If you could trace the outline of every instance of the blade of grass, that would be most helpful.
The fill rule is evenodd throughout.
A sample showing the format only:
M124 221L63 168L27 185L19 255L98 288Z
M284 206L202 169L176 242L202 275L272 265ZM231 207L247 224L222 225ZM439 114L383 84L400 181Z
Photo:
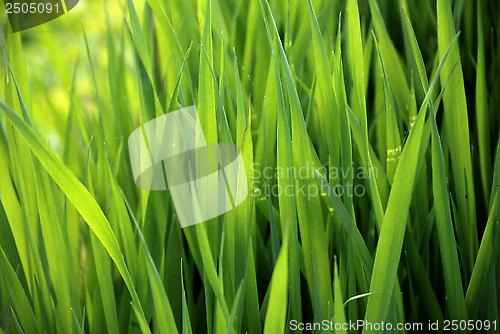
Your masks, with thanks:
M446 177L444 159L440 136L438 132L434 109L431 102L432 116L431 114L432 134L432 176L434 200L434 207L436 215L438 235L442 262L445 285L447 293L448 307L450 311L450 317L458 320L462 319L467 321L467 313L462 286L458 255L457 251L446 182ZM424 93L429 91L428 83L423 60L421 52L412 27L406 12L402 9L405 19L406 29L417 66Z
M481 175L481 179L484 199L485 203L489 203L489 195L491 175L491 155L489 122L487 96L486 73L485 64L483 22L482 15L481 0L477 1L477 40L478 44L477 49L477 65L475 107L476 105L476 118L478 138L478 146Z
M168 298L164 287L155 264L152 257L145 239L140 229L139 223L137 221L126 198L124 193L120 190L121 196L129 214L135 226L143 248L145 250L144 255L144 259L146 263L151 291L155 305L155 311L157 316L158 324L161 333L178 333L177 329Z
M132 297L134 306L137 310L139 316L144 317L144 315L129 272L122 256L115 236L106 218L98 205L88 191L74 175L61 161L40 139L33 129L32 129L2 101L0 101L0 106L4 114L9 118L19 134L37 157L46 170L77 209L84 220L92 229L107 250L117 267Z
M390 36L379 8L379 3L373 0L369 0L369 4L375 30L380 43L380 47L382 50L381 56L385 65L391 64L385 68L388 82L392 88L394 98L397 103L399 117L406 121L408 120L408 104L410 93L407 80L406 81L407 74L402 64L401 59L396 50Z
M57 214L53 214L56 210L53 195L47 174L42 169L38 161L34 161L34 168L38 202L38 206L40 217L40 222L49 269L50 276L54 285L55 295L57 300L56 315L63 327L59 328L67 333L72 333L74 328L71 313L72 303L70 289L68 258L67 259L68 250L66 242L60 227L60 223Z
M465 298L470 318L475 320L480 304L484 302L480 297L484 291L484 287L489 285L487 281L490 276L489 274L492 267L492 263L491 259L496 256L493 252L495 233L495 229L498 229L500 213L499 192L497 187L493 200L492 210L490 212L477 257Z
M463 290L457 250L449 202L448 192L446 184L446 179L444 157L434 112L431 117L432 125L432 174L433 184L434 204L436 215L436 222L438 233L445 285L446 287L446 297L448 305L450 318L460 320L468 320Z
M251 248L251 225L255 210L255 204L253 194L254 188L250 181L247 188L250 195L245 202L236 207L234 211L236 218L234 229L234 245L235 263L234 270L235 272L234 281L239 293L242 285L245 284L244 292L248 318L248 327L251 332L262 332L259 316L259 305L257 284L255 274L249 277L248 272L255 272L253 257L253 248ZM241 148L241 153L243 158L246 176L246 180L254 180L254 169L252 164L254 161L252 136L252 115L250 101L249 102L248 114L245 113L243 95L235 49L233 49L234 72L236 84L237 104L236 141L237 146ZM232 305L231 315L238 310ZM237 319L237 324L241 323L241 319ZM233 321L231 316L228 326L231 321ZM237 303L237 296L234 302ZM247 269L250 265L251 269Z
M273 272L270 284L269 300L265 320L263 334L280 334L285 332L285 326L287 309L288 289L288 250L289 236L286 230L284 232L283 244L275 266Z
M338 268L336 260L334 258L334 294L335 302L334 300L335 318L335 324L342 324L346 323L346 316L344 310L344 306L342 294L340 285L340 281L338 275ZM344 326L340 326L342 327L338 330L336 326L336 333L347 334L347 331Z
M462 230L461 234L465 236L462 250L464 258L463 265L466 281L471 274L477 250L477 237L475 191L473 179L471 155L470 150L470 140L464 82L458 45L453 45L450 51L450 62L445 63L443 69L440 74L442 87L447 82L448 76L452 73L446 89L443 94L444 115L447 139L450 144L451 169L454 182L455 194L459 216L458 226ZM437 0L437 17L438 49L442 58L455 35L455 30L450 0ZM453 72L455 61L459 61L457 67Z
M388 81L382 56L377 38L374 32L372 31L373 37L381 66L383 76L384 88L385 113L386 123L385 129L386 133L387 157L387 166L386 171L388 180L392 184L394 176L400 156L401 150L401 143L397 121L395 105L391 89Z
M196 134L196 144L203 143L208 143L209 156L211 156L210 143L218 143L217 119L215 93L215 89L212 75L211 66L213 62L212 39L212 0L206 0L205 17L203 26L202 39L200 51L199 76L198 79L198 116L203 132L202 134ZM217 254L218 244L218 224L214 218L205 229L207 233L211 254ZM200 195L204 198L217 197L216 188L210 193L206 192ZM207 277L214 283L212 273ZM202 256L204 265L207 259ZM212 166L212 170L216 170L215 166ZM221 295L222 297L222 291L218 291ZM204 139L199 137L204 135Z
M292 309L293 318L302 319L301 309L300 268L295 264L299 263L299 248L297 222L297 205L294 197L289 195L290 192L280 192L278 196L278 200L280 208L280 220L282 235L284 235L286 224L289 224L292 236L289 259L290 267L289 279L291 287L290 298L296 307ZM284 170L289 167L294 166L292 142L288 118L286 113L282 85L279 73L278 60L273 45L273 40L270 34L266 15L261 1L261 8L265 21L268 32L268 38L271 45L274 64L274 71L275 75L272 79L276 85L276 90L272 89L269 90L272 94L267 97L270 101L276 101L277 105L277 132L276 136L277 146L277 168ZM277 179L278 185L281 189L291 189L295 194L295 178L293 174L286 173ZM303 245L309 247L307 238L302 238ZM268 178L265 182L271 182Z
M364 163L367 171L371 171L373 167L369 151L369 146L367 122L366 101L364 86L364 78L363 51L360 24L358 4L357 0L348 0L347 7L347 23L349 58L349 66L351 73L354 86L354 91L355 101L350 103L355 103L361 114L359 122L361 126L363 143L362 147L365 157ZM382 223L384 214L378 188L374 178L369 178L369 189L374 208L375 213L379 227Z
M285 52L279 38L279 33L268 3L266 3L269 14L269 21L272 25L267 24L267 18L263 7L262 10L265 20L270 42L274 39L277 50L272 51L279 56L280 64L284 73L284 79L287 95L289 99L292 130L292 141L293 163L295 170L308 169L308 177L302 177L296 178L296 185L295 194L297 205L298 220L304 249L307 276L311 295L313 295L313 273L312 255L314 254L321 300L322 314L328 314L328 305L333 302L330 271L328 257L328 246L326 238L320 199L316 181L314 177L314 166L319 166L319 162L307 131L299 98ZM293 227L291 232L295 235ZM315 193L310 189L316 189ZM300 189L308 189L306 191Z
M349 240L351 240L352 244L362 263L365 269L367 278L370 279L373 266L373 260L362 236L358 228L357 228L348 211L343 204L333 188L329 185L325 178L316 170L316 175L320 182L321 183L322 191L326 193L335 211L339 217L346 232Z
M18 316L24 327L24 330L28 333L39 333L40 331L37 320L34 313L29 300L14 270L11 266L2 246L0 244L0 266L2 269L2 273L9 289L12 300Z
M340 124L339 113L335 97L327 52L323 43L323 39L318 22L315 15L311 1L309 0L309 7L312 36L315 60L315 70L317 74L317 89L321 98L321 103L319 107L319 115L328 147L330 163L332 167L338 167L340 164L340 150L342 139L340 128ZM338 180L331 179L330 182L338 183Z
M183 263L182 258L181 260L181 277L182 299L182 333L185 334L192 334L192 330L190 318L189 313L189 309L187 303L186 296L186 292L184 284Z
M397 271L406 227L406 223L415 180L421 141L423 133L426 112L430 97L440 72L448 56L448 52L445 52L421 107L414 125L410 131L408 138L403 148L400 161L397 168L392 186L376 253L370 287L370 292L379 292L381 293L369 296L365 321L373 323L386 320L397 279ZM365 329L363 333L374 333L373 329ZM457 36L452 41L447 50L450 51Z

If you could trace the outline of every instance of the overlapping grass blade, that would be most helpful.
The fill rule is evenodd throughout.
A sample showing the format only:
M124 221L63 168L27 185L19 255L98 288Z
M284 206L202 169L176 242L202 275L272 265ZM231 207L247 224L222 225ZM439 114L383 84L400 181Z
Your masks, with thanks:
M387 75L387 79L392 89L394 98L397 103L399 117L404 120L408 120L408 115L407 102L409 99L409 92L408 83L406 79L407 74L404 69L400 58L392 41L379 8L379 3L373 0L369 0L370 12L372 16L374 28L380 43L380 47L383 51L381 55L384 64L389 64L392 66L386 66L385 70Z
M313 45L314 49L317 83L317 90L320 94L321 100L319 116L323 127L323 135L326 136L326 140L328 147L330 164L336 167L340 165L340 149L343 138L340 131L340 119L331 76L330 71L331 67L329 63L326 49L323 43L323 39L318 22L315 15L311 1L309 0L309 6ZM330 182L338 183L338 180L330 180Z
M108 221L94 199L87 190L72 173L48 147L42 142L33 129L32 129L2 101L0 101L0 106L4 113L10 120L16 129L18 134L23 138L32 151L37 157L45 169L73 204L87 224L91 227L107 250L117 267L132 297L134 306L137 310L139 316L144 317L138 296L137 295L131 277L121 253L115 236L109 225Z
M26 333L39 333L40 331L37 320L34 313L29 300L24 290L8 260L2 247L0 245L0 266L10 292L11 297L17 314L20 320Z
M177 333L177 329L170 305L162 282L148 247L135 216L134 216L123 192L121 192L121 196L133 222L136 228L142 245L144 249L144 256L148 273L149 280L151 287L152 293L156 308L155 312L156 312L159 328L161 333Z
M264 16L268 32L268 36L272 49L272 56L274 64L274 76L270 77L270 82L276 84L276 89L270 89L271 95L267 98L275 99L277 108L277 132L276 136L277 146L277 168L282 170L294 166L289 121L285 108L285 104L278 64L278 59L272 43L278 43L272 38L267 25L267 17ZM291 301L297 305L297 309L292 309L292 315L298 319L302 318L300 310L301 305L300 288L300 268L294 264L298 263L299 259L299 251L297 221L297 205L295 199L284 192L280 192L278 199L280 208L280 221L282 234L285 232L285 228L288 224L292 234L289 259L290 265L289 279L291 287L290 297ZM295 175L286 173L283 177L278 178L277 183L281 189L292 189L295 194ZM266 14L261 1L261 7L263 15ZM273 100L270 105L275 105ZM269 183L269 180L263 181ZM307 240L305 242L308 248Z
M56 315L60 320L63 325L59 329L71 334L74 328L71 311L72 307L70 279L69 260L67 257L68 249L64 236L61 230L59 219L53 212L56 212L53 194L51 188L47 174L42 169L38 161L34 161L34 166L40 221L43 237L45 249L48 259L50 276L54 285L55 294L57 299ZM76 282L71 283L76 284Z
M343 297L342 296L339 277L338 276L338 266L335 260L334 267L334 294L335 302L334 300L335 318L335 324L342 324L339 329L336 328L335 333L347 334L347 331L343 325L343 324L347 323L345 314L344 309Z
M360 115L356 115L361 126L362 136L362 142L361 149L364 154L364 166L368 172L372 170L372 163L369 151L368 128L367 123L366 100L364 86L364 82L363 47L360 24L358 5L357 0L348 0L347 7L347 23L349 58L349 67L351 72L354 89L354 100L350 103L356 105L355 110L359 110ZM384 214L377 184L374 178L369 178L369 190L378 224L379 225L382 223Z
M458 224L463 236L463 264L466 280L471 274L477 248L476 204L470 147L470 139L464 81L458 45L453 45L450 51L450 61L445 64L440 74L442 87L448 80L448 76L452 75L443 94L444 115L447 139L450 144L449 149L451 161L451 168L459 217ZM450 0L437 0L437 27L439 56L443 57L455 35L455 30ZM457 69L453 65L458 61Z
M321 299L322 314L327 314L328 304L332 302L331 276L328 262L328 246L324 232L325 230L319 194L314 176L314 166L319 166L319 162L306 129L300 102L291 71L282 45L279 41L279 33L268 3L266 2L269 17L268 21L263 7L262 11L266 22L270 42L274 41L273 51L281 66L284 73L284 81L290 104L290 112L292 128L292 141L293 163L295 170L308 169L308 177L300 177L296 178L295 196L297 204L298 219L304 253L304 259L310 293L314 296L312 253L316 263L315 269L318 276L318 282ZM311 189L317 189L315 194ZM296 233L292 229L292 234ZM300 189L308 189L306 191Z
M377 52L379 56L383 76L384 88L385 113L386 125L385 129L386 133L387 157L386 171L389 182L392 183L400 156L401 150L401 144L397 120L396 108L395 105L392 92L388 81L382 56L377 38L372 30L372 32Z
M483 235L478 254L472 274L470 282L467 289L466 298L465 298L470 318L473 319L477 317L477 313L481 303L484 291L484 287L488 285L488 280L491 276L490 273L492 269L491 259L495 256L494 252L495 230L498 229L498 220L500 216L500 211L499 194L498 187L493 197L492 209L489 215L485 230Z
M264 326L263 334L280 334L285 332L285 325L287 308L288 290L288 250L289 236L287 230L284 230L283 244L274 269L270 284L269 298L269 302L267 309Z
M432 171L433 189L438 235L445 283L450 314L453 319L467 319L467 311L466 311L458 258L449 201L446 179L444 158L440 136L438 132L434 109L431 102L432 114L430 118L432 127L431 131L432 135ZM424 92L427 93L429 89L426 73L421 53L412 27L406 12L402 9L405 18L406 28L409 38Z
M401 158L396 171L387 206L374 262L374 267L371 279L370 292L381 292L369 296L365 320L372 323L386 320L397 277L397 271L406 227L406 223L415 180L421 140L422 138L426 112L432 90L449 53L445 52L421 107L414 125L410 131L408 138L402 151ZM373 329L365 329L362 333L373 333ZM456 37L449 46L447 51L454 45Z
M365 269L367 278L371 277L371 273L373 268L373 261L369 251L360 232L353 221L349 213L335 192L335 190L331 187L323 176L316 170L316 175L320 182L322 187L322 190L325 191L341 221L346 232L349 240L351 240L352 244L358 255Z

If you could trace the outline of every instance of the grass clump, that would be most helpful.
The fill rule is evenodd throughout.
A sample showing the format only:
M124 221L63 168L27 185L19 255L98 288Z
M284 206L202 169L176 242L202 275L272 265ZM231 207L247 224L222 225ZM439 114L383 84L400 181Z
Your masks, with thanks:
M0 333L138 333L295 333L294 324L366 320L371 323L421 323L425 332L429 323L438 321L442 332L447 319L475 325L459 328L464 332L479 332L477 320L489 320L489 332L499 332L499 252L500 120L498 114L498 5L493 1L477 2L438 0L434 2L253 0L249 1L121 1L82 2L66 16L18 34L2 21L3 77L0 96ZM249 191L247 199L233 210L202 224L180 228L170 191L146 191L135 186L126 139L137 128L158 116L196 104L206 142L234 143L241 149ZM374 329L317 328L305 332L375 333Z

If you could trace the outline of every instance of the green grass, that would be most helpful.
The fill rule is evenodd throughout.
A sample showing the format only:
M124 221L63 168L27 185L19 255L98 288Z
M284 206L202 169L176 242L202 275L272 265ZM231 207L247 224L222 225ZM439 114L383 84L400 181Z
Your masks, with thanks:
M500 262L500 161L499 72L498 5L493 1L401 1L201 0L197 1L121 0L94 2L82 1L73 11L49 23L14 35L1 12L2 77L0 92L0 333L292 333L291 321L313 323L325 320L341 323L363 319L371 323L423 323L425 333L428 322L450 320L496 320L496 328L489 331L499 333ZM241 149L249 190L248 198L233 210L201 224L181 229L169 191L146 191L135 186L126 140L132 131L160 115L196 104L206 142L234 143ZM303 331L318 333L379 333L369 328L355 330L340 328Z

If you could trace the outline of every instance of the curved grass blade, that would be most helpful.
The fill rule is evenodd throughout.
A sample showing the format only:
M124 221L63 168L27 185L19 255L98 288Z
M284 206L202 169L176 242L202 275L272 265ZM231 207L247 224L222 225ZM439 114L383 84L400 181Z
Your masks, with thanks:
M267 98L275 100L269 103L272 107L276 102L277 112L276 119L277 132L276 136L277 148L277 159L276 157L277 168L285 169L294 166L292 140L285 104L277 57L274 49L273 40L270 33L264 8L261 1L261 10L264 17L268 33L268 37L272 50L272 57L274 64L274 76L270 75L270 83L274 83L276 87L269 88L269 92L273 93ZM298 319L302 318L301 310L300 269L295 263L299 263L299 247L297 223L297 204L295 198L282 191L278 197L280 209L280 220L282 236L288 223L290 227L292 236L291 240L289 260L290 266L289 279L291 287L290 299L297 308L293 308L291 312L294 318ZM283 177L278 178L277 183L281 189L292 189L292 194L295 194L295 175L286 173ZM309 250L308 238L303 238L302 246ZM306 270L309 274L309 269L306 264ZM307 235L306 231L302 232Z
M192 334L192 330L190 318L189 314L189 310L186 298L186 293L184 283L184 278L183 261L181 258L181 277L182 299L182 333L185 334Z
M37 320L30 303L21 284L5 253L2 246L0 244L0 266L10 292L11 297L18 317L24 328L27 333L40 333Z
M358 108L354 108L360 111L361 115L359 115L363 142L361 150L364 152L364 158L365 168L370 172L373 167L370 154L369 147L367 120L366 101L364 83L363 47L361 33L358 4L357 0L348 0L347 7L348 40L349 58L349 65L352 75L354 93L355 101L350 103L356 103ZM384 214L377 184L374 178L369 178L369 185L370 195L373 203L379 229L383 220Z
M283 244L275 266L273 272L270 284L270 289L266 315L263 334L281 334L285 332L285 326L287 309L288 289L288 252L289 234L285 229Z
M321 99L321 103L319 109L319 115L328 147L329 155L332 165L336 167L340 165L340 146L343 138L341 138L339 113L335 96L334 89L330 72L331 67L329 64L327 52L325 47L320 29L311 1L309 0L309 7L313 46L314 51L315 69L317 84L316 88L319 92ZM330 182L338 183L338 180L330 180Z
M493 200L492 210L490 212L477 257L468 288L467 287L466 300L467 308L471 319L475 319L481 303L483 302L480 297L484 291L484 287L488 286L488 278L492 276L489 274L492 268L492 263L491 259L496 257L494 253L493 253L495 233L495 229L499 228L498 223L500 216L499 191L497 187Z
M453 225L446 182L446 177L444 159L440 136L438 132L433 105L431 103L432 114L430 118L432 139L432 176L434 200L434 208L436 215L438 235L442 262L445 285L447 293L448 307L450 311L450 318L460 320L467 320L467 313L462 286L461 275ZM406 12L402 9L405 19L407 31L419 74L424 93L428 92L429 88L422 55L414 32Z
M69 261L67 257L68 249L61 227L56 211L53 195L47 174L42 169L38 161L34 161L33 168L35 173L36 189L37 193L40 222L49 269L50 276L54 287L57 303L55 309L55 313L62 324L62 329L67 333L73 333L73 323L71 311L72 305L70 288Z
M307 131L300 101L288 61L279 37L277 26L267 1L266 6L269 13L269 22L262 1L261 2L262 11L268 32L268 37L271 44L273 53L278 60L284 73L284 81L289 102L292 128L292 141L293 165L296 170L307 169L309 177L302 177L296 178L295 198L297 203L297 211L302 243L304 248L304 258L307 279L311 296L314 296L314 275L312 259L312 254L314 254L316 264L315 270L318 276L318 282L321 300L322 314L327 314L328 306L333 300L328 255L328 245L325 235L325 226L321 209L320 195L317 187L317 182L314 177L314 166L319 166L320 164ZM292 233L295 241L295 231L292 225ZM316 193L307 191L312 188L316 189Z
M334 260L334 294L335 298L334 305L335 322L341 324L346 323L346 316L344 310L344 306L340 282L338 275L338 266L336 260ZM347 334L347 331L343 325L340 329L336 329L336 333ZM353 300L352 298L349 300Z
M392 184L394 176L400 156L401 150L401 143L396 114L395 105L392 93L387 77L382 55L377 38L373 30L372 33L379 58L383 76L384 88L385 113L386 123L386 130L387 159L386 170L388 180Z
M185 68L186 62L189 56L193 42L191 42L185 55L179 73L169 104L167 109L167 113L175 110L178 109L178 98L182 74Z
M144 250L145 250L144 255L152 294L155 305L155 310L157 317L159 327L161 333L178 333L176 325L164 286L154 262L145 239L142 233L139 225L123 192L119 189L123 201L135 226Z
M373 272L371 279L370 292L382 292L378 294L369 296L365 321L373 323L386 320L391 302L397 277L397 271L402 248L408 214L416 176L416 172L424 125L426 112L430 97L440 72L448 56L448 52L445 52L421 107L414 125L410 131L408 138L402 152L400 161L397 167L378 243ZM446 51L450 50L457 38L456 36ZM374 333L373 329L365 329L363 333Z
M24 140L49 174L76 208L84 220L92 229L106 249L116 265L132 297L133 303L140 317L144 318L142 308L129 272L123 258L116 238L107 220L99 206L89 192L75 176L47 146L29 126L14 112L2 101L0 101L0 108L13 124L19 134Z
M452 45L449 51L451 60L444 65L440 75L442 87L447 83L449 74L451 74L447 89L443 92L444 118L451 161L451 169L454 182L455 196L459 218L458 225L464 238L462 250L464 258L463 264L466 280L471 274L477 250L477 237L475 191L474 185L470 147L470 135L463 75L458 45ZM437 18L438 48L441 58L456 35L450 0L437 0ZM458 65L454 72L454 65L458 60Z
M373 266L373 261L369 251L361 234L348 211L335 192L335 190L331 187L323 176L316 170L316 175L321 184L324 193L325 189L329 199L341 221L349 240L351 241L365 269L367 278L371 277L371 274Z
M383 51L381 54L384 64L390 64L390 66L386 66L387 79L394 93L393 97L398 107L400 113L399 116L406 121L408 120L408 113L407 104L409 100L410 94L406 77L406 72L400 58L392 41L379 8L378 2L373 0L369 0L370 13L372 14L373 25Z
M467 313L462 285L461 275L453 225L446 182L446 178L444 158L440 137L438 132L436 120L434 115L431 116L432 126L432 169L433 189L436 218L436 222L438 233L445 285L446 287L446 297L448 305L450 318L460 320L468 320Z

